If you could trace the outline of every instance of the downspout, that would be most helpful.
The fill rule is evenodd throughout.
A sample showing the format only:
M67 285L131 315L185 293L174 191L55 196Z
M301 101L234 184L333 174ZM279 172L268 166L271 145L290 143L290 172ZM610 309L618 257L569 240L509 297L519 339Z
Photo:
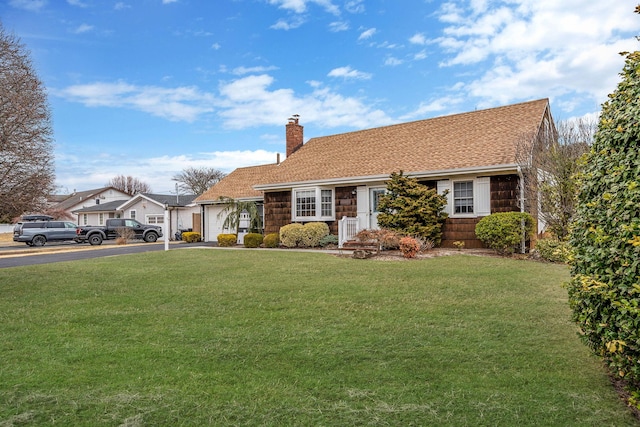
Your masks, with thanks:
M519 177L520 183L519 188L520 186L520 212L523 213L525 212L525 199L524 178L523 173L520 166L518 164L517 168L517 172ZM521 220L521 253L524 254L526 250L526 227L525 220L523 217Z

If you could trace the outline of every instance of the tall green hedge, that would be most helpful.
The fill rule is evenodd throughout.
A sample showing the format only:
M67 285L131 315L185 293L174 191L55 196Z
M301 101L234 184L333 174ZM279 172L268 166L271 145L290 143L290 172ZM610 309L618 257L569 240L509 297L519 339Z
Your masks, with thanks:
M584 160L584 168L581 175L577 210L570 239L574 253L572 261L572 278L568 286L569 300L574 319L580 327L584 341L598 355L602 356L614 375L625 380L630 390L630 403L640 407L640 152L640 52L626 53L626 62L621 74L622 80L615 91L603 105L594 144Z

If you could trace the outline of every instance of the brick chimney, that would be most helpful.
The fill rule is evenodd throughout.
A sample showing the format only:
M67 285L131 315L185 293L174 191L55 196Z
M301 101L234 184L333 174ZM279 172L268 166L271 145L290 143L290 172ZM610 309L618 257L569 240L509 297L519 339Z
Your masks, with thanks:
M286 156L287 158L293 153L300 148L303 144L303 126L299 125L298 121L300 116L296 114L289 118L289 121L286 126Z

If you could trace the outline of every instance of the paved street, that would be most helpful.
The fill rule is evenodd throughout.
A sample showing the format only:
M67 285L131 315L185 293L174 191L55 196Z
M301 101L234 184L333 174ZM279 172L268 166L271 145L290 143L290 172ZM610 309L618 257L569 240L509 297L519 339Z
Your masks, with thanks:
M66 261L81 260L102 257L164 250L164 241L154 243L136 243L124 245L106 244L99 246L92 246L84 244L68 243L48 244L41 248L35 248L24 245L14 245L0 246L0 268L23 266ZM189 244L181 242L176 242L169 245L170 250L181 250L187 248L212 246L212 244L202 242Z

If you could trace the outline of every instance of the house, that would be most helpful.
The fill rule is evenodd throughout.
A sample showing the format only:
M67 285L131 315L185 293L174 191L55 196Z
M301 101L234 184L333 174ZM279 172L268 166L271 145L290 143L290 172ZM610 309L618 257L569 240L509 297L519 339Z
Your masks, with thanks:
M144 193L140 193L128 198L94 205L74 210L73 212L78 218L78 225L95 225L100 226L105 224L107 218L132 218L146 224L153 224L160 225L164 224L164 212L166 207L168 211L169 221L169 230L163 233L172 240L176 232L180 230L188 230L199 231L201 222L199 206L194 203L195 195L171 195Z
M193 201L202 206L202 215L204 223L203 241L216 241L219 234L227 232L235 232L235 230L224 230L223 226L226 216L224 212L227 205L226 199L232 199L236 201L252 201L257 203L260 212L262 212L263 198L262 191L255 190L252 186L265 182L270 172L278 166L279 160L277 163L248 167L237 168ZM238 239L241 243L243 233L239 233Z
M475 225L483 217L496 212L519 211L526 205L537 205L524 200L525 192L521 185L521 170L517 160L519 147L540 142L554 134L555 129L547 98L533 101L459 114L310 139L306 144L303 140L303 128L295 116L286 126L287 160L268 169L259 181L253 181L252 189L262 193L265 234L278 232L281 226L294 222L322 221L328 224L333 234L338 234L344 218L355 223L358 229L377 228L377 201L384 192L391 173L401 171L442 194L448 189L446 210L449 216L444 226L442 246L451 247L454 241L464 241L467 248L483 247L475 235ZM205 224L211 224L213 220L205 215ZM531 213L536 217L535 208Z
M65 211L72 217L74 217L73 212L83 208L102 204L118 200L122 200L130 198L130 195L113 187L103 187L101 188L77 192L75 191L70 195L52 206L51 208L58 211ZM80 218L78 218L76 222L80 223Z

